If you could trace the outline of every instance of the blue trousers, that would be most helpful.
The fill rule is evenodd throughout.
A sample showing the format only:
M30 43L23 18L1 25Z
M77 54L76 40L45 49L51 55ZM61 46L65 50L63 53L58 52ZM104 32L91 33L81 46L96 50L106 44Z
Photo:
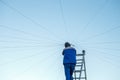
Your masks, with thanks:
M71 63L66 63L68 64L64 64L64 68L65 72L66 80L73 80L73 77L72 76L75 68L75 64Z

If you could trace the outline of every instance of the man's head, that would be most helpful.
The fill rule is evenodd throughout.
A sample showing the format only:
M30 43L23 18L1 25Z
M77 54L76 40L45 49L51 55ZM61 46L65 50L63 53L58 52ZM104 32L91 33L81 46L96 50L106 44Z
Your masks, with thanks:
M72 45L68 42L65 42L64 46L66 47L64 48L69 47Z

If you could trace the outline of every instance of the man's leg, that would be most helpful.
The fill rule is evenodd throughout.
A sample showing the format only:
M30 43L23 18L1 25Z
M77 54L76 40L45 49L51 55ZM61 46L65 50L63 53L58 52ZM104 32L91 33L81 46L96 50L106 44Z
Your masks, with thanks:
M65 72L66 80L71 80L70 77L70 64L64 64L64 68Z
M75 68L75 64L70 64L70 76L71 80L73 80L73 73Z

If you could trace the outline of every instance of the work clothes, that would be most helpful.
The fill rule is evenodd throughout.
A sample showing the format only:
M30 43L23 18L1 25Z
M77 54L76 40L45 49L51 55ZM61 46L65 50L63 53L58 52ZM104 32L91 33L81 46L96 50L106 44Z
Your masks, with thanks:
M64 55L63 62L64 68L66 79L67 80L73 80L73 77L72 76L75 68L76 62L76 52L75 48L71 47L68 47L64 49L62 53L63 57Z
M69 63L73 63L76 64L76 52L75 48L69 47L68 47L64 49L62 54L64 55L63 64Z
M72 76L75 68L75 64L69 63L68 64L64 64L64 68L65 72L66 80L73 80L73 76Z

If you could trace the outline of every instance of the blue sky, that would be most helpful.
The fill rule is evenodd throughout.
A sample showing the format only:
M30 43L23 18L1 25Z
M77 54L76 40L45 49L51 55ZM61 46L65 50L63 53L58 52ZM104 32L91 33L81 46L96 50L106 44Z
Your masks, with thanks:
M120 1L118 0L61 0L0 0L0 80L65 80L64 71L62 63L62 57L61 53L64 47L64 42L68 41L75 45L74 46L79 54L84 48L86 51L86 60L87 74L88 80L120 80L120 75L119 77L120 72L119 68L120 66L119 61L120 63L120 36L119 38L120 30Z

